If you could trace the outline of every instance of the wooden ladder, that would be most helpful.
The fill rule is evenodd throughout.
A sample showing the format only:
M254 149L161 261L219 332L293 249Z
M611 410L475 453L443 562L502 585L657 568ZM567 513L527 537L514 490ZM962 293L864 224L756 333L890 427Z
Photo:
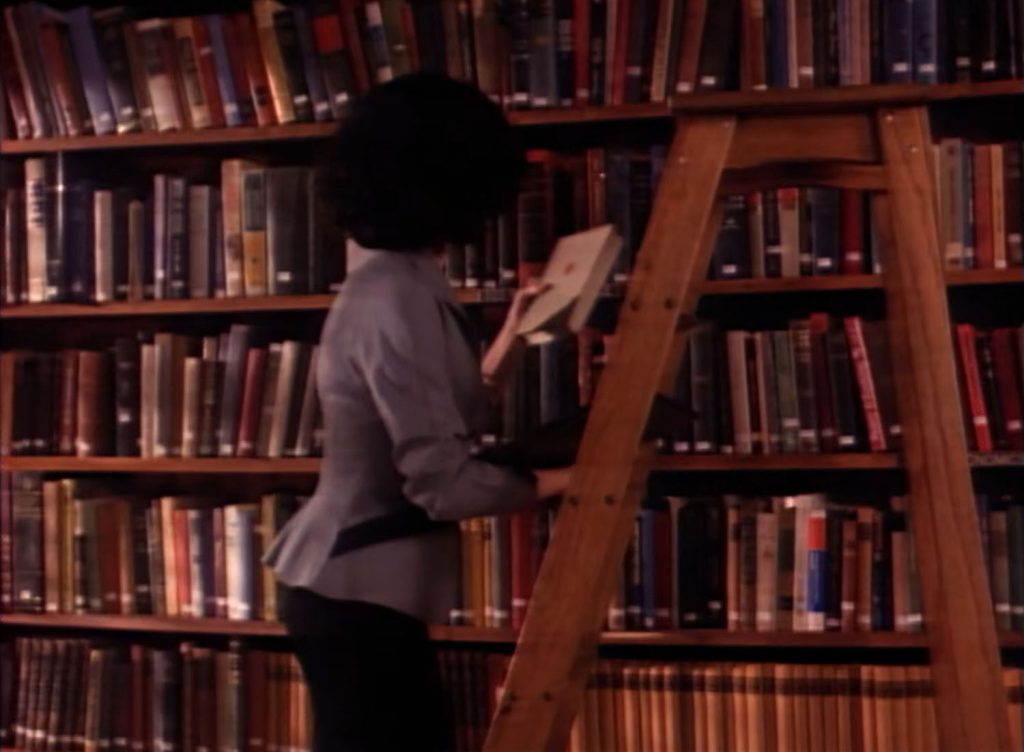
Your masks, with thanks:
M939 239L928 113L923 101L844 98L824 104L793 91L793 98L772 96L772 106L726 111L693 107L676 111L675 133L619 320L613 357L604 369L572 476L521 632L502 698L486 739L486 752L564 752L588 673L594 662L604 617L644 492L655 449L641 440L655 394L673 384L688 323L693 318L727 195L795 185L817 185L870 191L886 254L883 273L894 371L904 437L904 457L935 690L936 712L942 749L952 752L1001 752L1011 747L997 640L973 498L965 434L961 416Z

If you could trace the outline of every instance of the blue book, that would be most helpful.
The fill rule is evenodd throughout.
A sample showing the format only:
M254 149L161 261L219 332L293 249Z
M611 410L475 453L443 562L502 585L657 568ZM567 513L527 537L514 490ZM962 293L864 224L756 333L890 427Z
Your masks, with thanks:
M115 132L117 125L113 104L107 86L107 71L101 57L97 40L92 23L89 7L83 6L70 11L65 14L75 58L77 63L87 105L89 109L95 133L101 135Z
M306 82L313 107L314 119L318 122L332 120L333 114L322 72L317 60L315 47L312 36L310 20L305 7L293 7L292 11L294 18L295 28L304 67Z
M940 71L939 22L938 0L913 0L911 29L913 42L914 81L922 83L936 83L944 78L944 71Z
M242 106L232 75L229 58L223 32L223 19L221 15L209 15L204 17L210 39L219 92L221 96L227 126L238 126L250 121L252 114L252 103L248 100L249 117L243 117Z
M975 231L976 223L974 199L974 144L964 141L962 147L962 198L964 205L963 269L976 269Z
M827 575L828 569L826 541L826 515L824 510L814 510L808 520L807 545L807 624L810 631L823 631L825 626L825 615L827 608Z
M790 75L788 53L788 23L785 0L766 0L765 7L765 25L767 32L768 86L774 88L788 88Z
M657 595L656 591L657 573L655 558L656 545L655 534L657 514L656 510L649 508L645 508L640 511L641 543L640 547L641 559L642 607L642 624L645 629L655 629L657 622Z
M831 275L838 274L840 269L839 212L839 190L834 188L809 188L807 192L811 216L810 228L811 232L811 246L814 257L814 275Z
M885 83L910 83L913 78L913 44L912 27L913 11L912 4L914 0L885 0L883 8L883 52Z

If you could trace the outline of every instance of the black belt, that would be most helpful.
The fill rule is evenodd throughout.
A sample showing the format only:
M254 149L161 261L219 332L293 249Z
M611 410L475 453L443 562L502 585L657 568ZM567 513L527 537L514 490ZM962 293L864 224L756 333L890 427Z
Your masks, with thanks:
M428 533L450 524L430 519L422 508L409 503L396 511L363 521L338 532L330 554L333 557L392 540Z

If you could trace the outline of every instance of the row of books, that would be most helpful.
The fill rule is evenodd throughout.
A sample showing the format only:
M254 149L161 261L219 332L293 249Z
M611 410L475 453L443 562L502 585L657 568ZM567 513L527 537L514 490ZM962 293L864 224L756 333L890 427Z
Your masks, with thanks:
M1002 632L1024 632L1024 496L1017 494L978 494L976 498L978 509L983 550L987 565L997 627Z
M302 500L289 494L267 494L250 503L226 503L222 499L192 496L165 496L153 499L125 494L79 479L44 480L38 473L17 472L0 475L0 567L0 605L6 610L34 613L93 613L221 618L237 620L274 620L278 619L279 589L270 569L261 566L262 555Z
M653 499L639 512L606 622L608 630L659 630L695 628L723 628L735 631L783 632L824 631L921 631L923 623L915 555L902 497L871 503L835 502L820 494L785 497L749 498L737 496ZM553 508L522 511L510 517L478 518L462 522L463 591L460 606L451 616L454 624L488 627L520 627L556 516Z
M276 343L250 325L237 324L223 334L201 337L164 332L138 338L118 336L109 350L66 349L55 353L14 350L0 354L0 371L3 375L0 397L0 435L5 453L42 455L176 457L264 457L309 456L321 452L322 420L315 384L319 347L293 339Z
M742 663L695 663L600 659L589 675L567 748L571 752L594 750L809 750L840 749L862 752L934 750L939 747L930 667L915 665ZM464 752L480 749L491 717L501 705L502 687L509 660L506 656L489 655L467 660L471 673L454 688L457 708L478 703L487 708L466 718L456 715L457 751ZM1001 672L1010 700L1008 712L1017 750L1021 748L1021 689L1024 671L1008 667Z
M934 147L936 183L939 200L940 243L947 267L953 268L1003 268L1024 266L1024 247L1021 240L1024 223L1024 144L1017 142L986 144L973 144L960 139L944 139Z
M722 330L707 322L693 329L675 387L675 400L693 409L693 419L683 419L664 443L666 450L679 453L717 453L762 454L805 452L894 451L901 445L901 432L892 377L885 322L867 322L854 315L837 320L824 313L815 313L804 319L793 320L787 330L767 331Z
M343 116L353 98L373 85L417 69L439 71L476 83L486 94L510 108L539 108L663 101L672 93L738 88L755 89L1012 78L1024 73L1019 0L973 4L932 0L890 8L886 4L855 0L803 7L777 0L758 4L736 1L710 3L561 2L543 5L389 0L289 3L253 0L252 11L191 17L137 19L126 9L60 12L38 3L24 3L6 12L5 56L17 62L4 77L14 134L17 138L330 120Z
M0 644L0 743L27 752L80 752L103 749L133 749L142 752L198 749L215 750L235 749L310 750L312 745L312 711L297 660L290 653L245 649L233 641L228 650L218 650L186 642L173 649L75 639L20 638Z
M969 447L977 452L990 452L996 450L1024 450L1024 325L987 329L964 323L955 325L954 330L962 407Z
M250 160L230 159L221 163L221 186L192 182L178 175L155 174L146 192L129 186L107 187L64 154L24 160L24 188L10 188L4 193L5 235L3 269L5 303L75 302L226 297L320 293L336 288L344 274L344 245L329 231L319 208L322 191L315 168L286 166L266 167Z

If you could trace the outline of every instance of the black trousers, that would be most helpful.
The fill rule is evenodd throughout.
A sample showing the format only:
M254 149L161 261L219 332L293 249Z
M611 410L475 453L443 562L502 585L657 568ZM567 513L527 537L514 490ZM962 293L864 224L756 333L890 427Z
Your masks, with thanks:
M282 616L310 693L314 718L314 752L451 752L452 730L442 692L437 656L424 622L376 604L329 599L306 589L286 589L283 601Z

